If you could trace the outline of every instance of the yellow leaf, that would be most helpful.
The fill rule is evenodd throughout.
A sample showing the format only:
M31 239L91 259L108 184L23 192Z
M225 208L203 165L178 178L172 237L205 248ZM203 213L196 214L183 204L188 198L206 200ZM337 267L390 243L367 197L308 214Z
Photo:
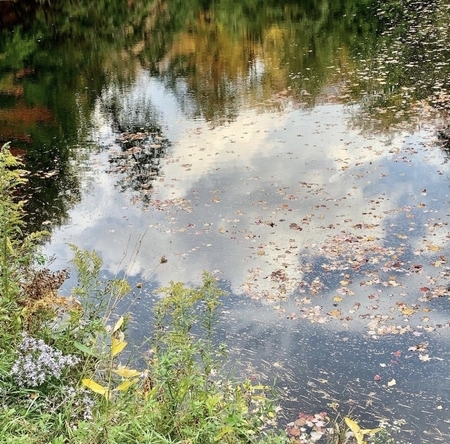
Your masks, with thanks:
M120 327L123 325L124 319L122 315L116 323L113 329L113 332L111 333L115 333L118 329L119 331Z
M94 392L102 395L106 397L108 393L108 389L95 382L94 380L87 378L86 378L82 380L82 384L93 391Z
M333 299L334 302L339 303L337 302L342 302L343 298L340 296L334 296Z
M353 433L358 444L363 444L363 439L364 435L363 435L359 426L356 422L351 419L347 417L344 418L344 419L347 425Z
M120 368L116 370L113 370L114 373L122 377L130 378L131 377L139 376L142 373L136 370L125 368Z
M428 250L433 251L437 251L441 250L441 247L434 245L430 244L427 246Z
M370 429L361 429L357 423L351 419L347 417L344 418L344 419L347 425L353 433L357 442L357 444L365 444L364 440L364 435L368 435L377 433L381 430L380 428Z
M127 344L127 342L118 340L119 339L112 338L112 346L111 351L112 357L116 356L118 354L124 349Z
M387 385L389 386L387 387L390 387L396 385L396 381L395 379L391 379L393 380L389 381Z
M401 310L401 311L404 316L408 316L413 315L416 311L414 309L406 307L403 307Z
M128 379L126 380L114 389L114 391L125 391L132 385L133 385L139 381L139 378L136 378L132 379Z
M340 317L341 315L341 310L339 309L334 309L327 313L329 316L336 317Z
M112 335L112 336L118 340L118 341L123 342L125 340L125 336L123 331L119 330Z

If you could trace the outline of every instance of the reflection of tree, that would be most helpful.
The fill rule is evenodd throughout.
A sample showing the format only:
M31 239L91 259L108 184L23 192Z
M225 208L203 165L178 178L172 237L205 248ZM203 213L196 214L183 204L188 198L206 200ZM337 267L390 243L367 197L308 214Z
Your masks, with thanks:
M21 2L13 1L2 0L0 3L0 27L11 27L19 23L29 21L33 16L38 3L22 1Z
M438 144L442 150L444 154L446 162L450 161L450 126L448 123L447 126L437 131L437 134Z
M161 9L148 40L150 44L144 46L140 52L140 57L153 73L164 78L168 86L175 92L184 110L205 118L215 124L234 119L238 113L242 102L266 109L279 109L289 100L306 105L314 104L328 82L338 80L337 71L340 59L347 59L352 47L356 46L358 39L369 38L371 18L367 9L368 1L342 1L329 2L325 0L313 2L266 1L261 5L251 1L222 0L217 2L196 2L182 3L177 0L166 0L166 7Z
M433 119L437 113L450 109L450 36L448 24L450 17L450 12L447 1L437 0L426 2L418 2L414 0L384 0L377 3L377 13L380 23L379 35L374 44L370 56L361 58L355 63L357 68L353 73L353 77L347 88L349 95L354 98L364 96L359 102L362 107L354 117L354 124L371 132L375 129L379 131L386 131L395 125L401 127L412 127L418 123Z
M150 204L153 185L153 181L161 175L161 160L164 156L169 145L169 141L163 137L160 129L156 127L149 129L120 134L117 140L122 150L118 152L111 151L109 158L110 166L109 173L119 173L118 185L123 192L130 191L133 193L133 200L140 202L146 207Z
M117 184L123 192L131 192L134 200L139 202L146 206L150 204L153 181L161 175L161 160L165 155L170 143L168 139L163 136L163 132L159 124L159 115L150 99L146 98L144 91L140 91L136 94L130 94L128 90L124 90L116 85L111 85L108 89L104 90L98 101L100 115L112 130L116 138L117 150L108 147L110 167L108 171L118 176Z
M24 208L27 214L27 230L32 231L41 229L43 224L49 229L54 225L64 224L68 217L68 208L79 199L79 181L73 169L73 154L67 148L61 138L57 117L51 109L48 102L40 100L33 100L33 94L27 94L28 85L35 81L35 69L18 71L3 78L3 83L0 87L0 97L7 99L0 102L0 144L10 141L13 154L20 156L30 172L27 185L23 190L25 202Z
M32 171L29 205L36 227L43 222L62 223L79 195L80 152L77 148L91 131L92 114L100 97L114 133L120 138L141 132L146 136L131 148L124 144L122 151L111 163L114 168L127 169L120 186L137 192L151 186L147 179L158 174L160 164L155 160L163 155L168 143L154 139L161 136L159 118L150 104L141 102L135 97L128 104L126 86L131 84L143 65L152 75L161 78L177 97L183 110L193 116L200 116L215 125L237 118L243 104L263 110L280 110L287 104L311 106L325 98L360 104L360 111L354 115L355 125L372 130L413 119L417 112L416 104L426 100L431 108L445 107L449 103L447 91L450 84L448 20L450 15L443 0L434 0L417 9L413 0L380 0L378 17L386 27L376 35L377 18L369 7L371 0L321 0L300 2L292 0L192 0L188 2L180 0L110 0L69 2L54 0L49 8L37 8L31 20L11 31L0 31L0 139L13 141L12 148L22 151ZM112 87L124 90L120 94L107 95ZM348 98L339 96L343 85Z
M12 29L0 29L0 144L10 140L13 152L21 155L30 173L28 185L24 191L27 197L25 206L28 213L29 229L41 229L43 223L48 230L67 221L69 209L80 199L80 176L83 172L84 166L82 161L86 154L82 144L86 138L96 99L107 82L127 83L134 78L136 64L131 53L123 49L133 45L140 34L151 11L152 0L135 0L132 7L123 0L65 2L56 0L29 11L16 5L15 9L20 11L19 23Z

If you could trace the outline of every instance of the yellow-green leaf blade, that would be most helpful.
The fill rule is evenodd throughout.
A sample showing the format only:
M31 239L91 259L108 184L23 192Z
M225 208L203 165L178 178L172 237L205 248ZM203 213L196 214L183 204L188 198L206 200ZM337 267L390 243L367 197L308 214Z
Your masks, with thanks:
M120 327L123 325L124 319L122 315L116 323L113 329L113 333L115 333L118 329L119 331Z
M364 444L363 438L364 436L358 424L353 420L347 417L344 418L344 419L347 425L353 433L357 442L357 444Z
M127 343L127 342L119 340L115 338L113 338L112 341L112 346L111 351L112 357L115 357L117 355L126 347Z
M131 386L135 384L139 381L139 378L136 378L132 379L128 379L126 380L114 389L114 391L125 391Z
M82 384L93 391L94 392L105 396L108 391L108 389L95 382L95 381L89 378L86 378L82 380Z
M112 371L114 372L114 373L122 377L129 378L139 376L141 375L141 372L138 371L133 369L124 368L120 368Z

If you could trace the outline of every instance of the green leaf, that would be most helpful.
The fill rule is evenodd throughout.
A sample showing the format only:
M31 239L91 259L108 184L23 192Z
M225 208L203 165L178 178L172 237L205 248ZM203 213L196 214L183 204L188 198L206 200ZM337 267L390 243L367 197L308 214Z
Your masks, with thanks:
M77 349L86 354L91 356L95 356L95 355L91 348L90 348L83 344L76 341L73 344Z
M221 440L226 434L234 432L233 431L233 427L229 426L224 426L226 427L223 427L219 434L214 438L214 441L217 442Z

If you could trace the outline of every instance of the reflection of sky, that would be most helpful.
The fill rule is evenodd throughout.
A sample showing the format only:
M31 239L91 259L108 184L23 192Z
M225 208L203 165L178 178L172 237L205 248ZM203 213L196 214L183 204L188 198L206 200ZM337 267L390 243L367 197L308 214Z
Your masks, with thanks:
M289 361L288 356L299 352L296 343L304 333L301 325L325 324L315 332L325 341L324 353L332 354L329 341L333 334L352 335L364 331L366 339L351 339L353 346L360 351L368 345L367 341L387 341L383 336L394 332L404 350L408 342L437 330L443 338L448 329L446 306L426 299L446 286L448 176L440 151L430 145L426 131L411 136L400 134L388 142L366 138L346 125L344 109L340 105L324 105L311 111L292 110L283 114L244 112L236 121L213 129L201 121L187 122L178 110L175 99L156 81L142 74L131 89L120 93L127 98L127 107L133 104L131 97L139 98L136 103L149 103L157 112L172 145L163 163L163 178L155 185L154 206L144 211L115 187L116 176L106 173L107 152L93 156L94 175L80 205L71 212L71 224L55 232L46 252L56 255L64 265L70 257L66 242L98 251L103 258L105 271L115 274L124 271L139 279L149 278L165 286L170 280L198 283L203 270L214 271L235 295L244 295L274 305L269 311L261 304L261 316L258 325L252 321L254 309L234 308L231 315L237 320L235 337L240 339L242 348L258 350L253 361L280 359L291 365L313 358L315 363L307 368L323 367L336 364L318 362L310 336L302 359ZM97 109L92 138L104 146L115 146L109 120ZM268 328L274 328L272 347L257 340ZM137 320L149 305L144 297L136 311ZM363 377L369 393L375 367ZM342 373L355 364L341 359ZM165 254L168 262L153 270ZM338 362L342 355L334 351L334 359ZM342 345L342 353L353 353ZM360 362L361 373L365 367L364 361ZM377 342L369 343L377 351Z
M409 421L405 429L409 431L400 442L422 443L435 442L432 434L436 424L448 439L448 426L442 425L448 416L447 400L450 388L445 360L440 360L449 353L448 345L443 347L439 340L428 335L419 339L410 334L389 336L374 340L349 332L333 332L313 324L301 325L294 321L284 321L275 314L260 310L252 303L238 302L231 308L223 333L235 353L246 350L242 357L246 373L267 382L277 381L279 389L289 400L286 404L288 421L293 418L289 410L297 413L299 403L305 412L331 411L330 404L334 401L338 401L341 415L350 411L357 412L363 422L374 425L377 419L384 418L391 420L404 418ZM421 362L417 352L408 351L408 347L419 342L427 342L429 351L433 356L430 362ZM425 429L431 434L428 438L420 433ZM396 380L395 386L389 387L387 382ZM376 374L382 378L378 382L373 379Z
M163 177L157 185L154 196L155 208L144 212L114 187L115 176L105 173L106 154L96 155L95 180L80 206L73 211L71 225L55 233L50 251L57 251L59 257L65 258L61 240L69 240L78 245L96 249L104 257L105 268L114 273L125 265L129 274L148 277L163 254L170 260L158 269L157 280L165 286L171 279L197 283L203 269L215 270L227 281L234 294L247 294L253 298L276 301L291 296L304 296L329 309L336 291L367 295L377 293L377 314L392 309L392 300L382 295L408 294L402 298L405 304L416 303L420 287L430 286L424 270L444 253L436 249L445 245L445 214L438 213L443 193L448 187L445 175L438 174L442 161L440 151L420 149L422 134L392 140L388 143L364 137L346 126L342 107L335 105L318 107L311 112L295 111L280 114L244 112L238 121L210 130L203 122L188 123L177 113L175 99L169 95L164 96L162 87L154 80L142 75L131 89L122 92L128 113L140 114L129 109L134 104L150 103L167 127L167 136L173 145L163 163ZM96 129L91 138L114 147L114 137L99 107L96 114ZM378 268L389 269L389 263L400 261L403 266L381 273L374 284L360 288L365 276L358 271L369 268L364 261ZM339 307L344 313L360 300L344 297ZM412 264L424 267L420 273L410 273ZM394 285L387 284L391 272L398 275ZM362 266L355 272L351 255ZM437 276L440 270L436 267L427 271ZM350 281L342 287L340 281Z

